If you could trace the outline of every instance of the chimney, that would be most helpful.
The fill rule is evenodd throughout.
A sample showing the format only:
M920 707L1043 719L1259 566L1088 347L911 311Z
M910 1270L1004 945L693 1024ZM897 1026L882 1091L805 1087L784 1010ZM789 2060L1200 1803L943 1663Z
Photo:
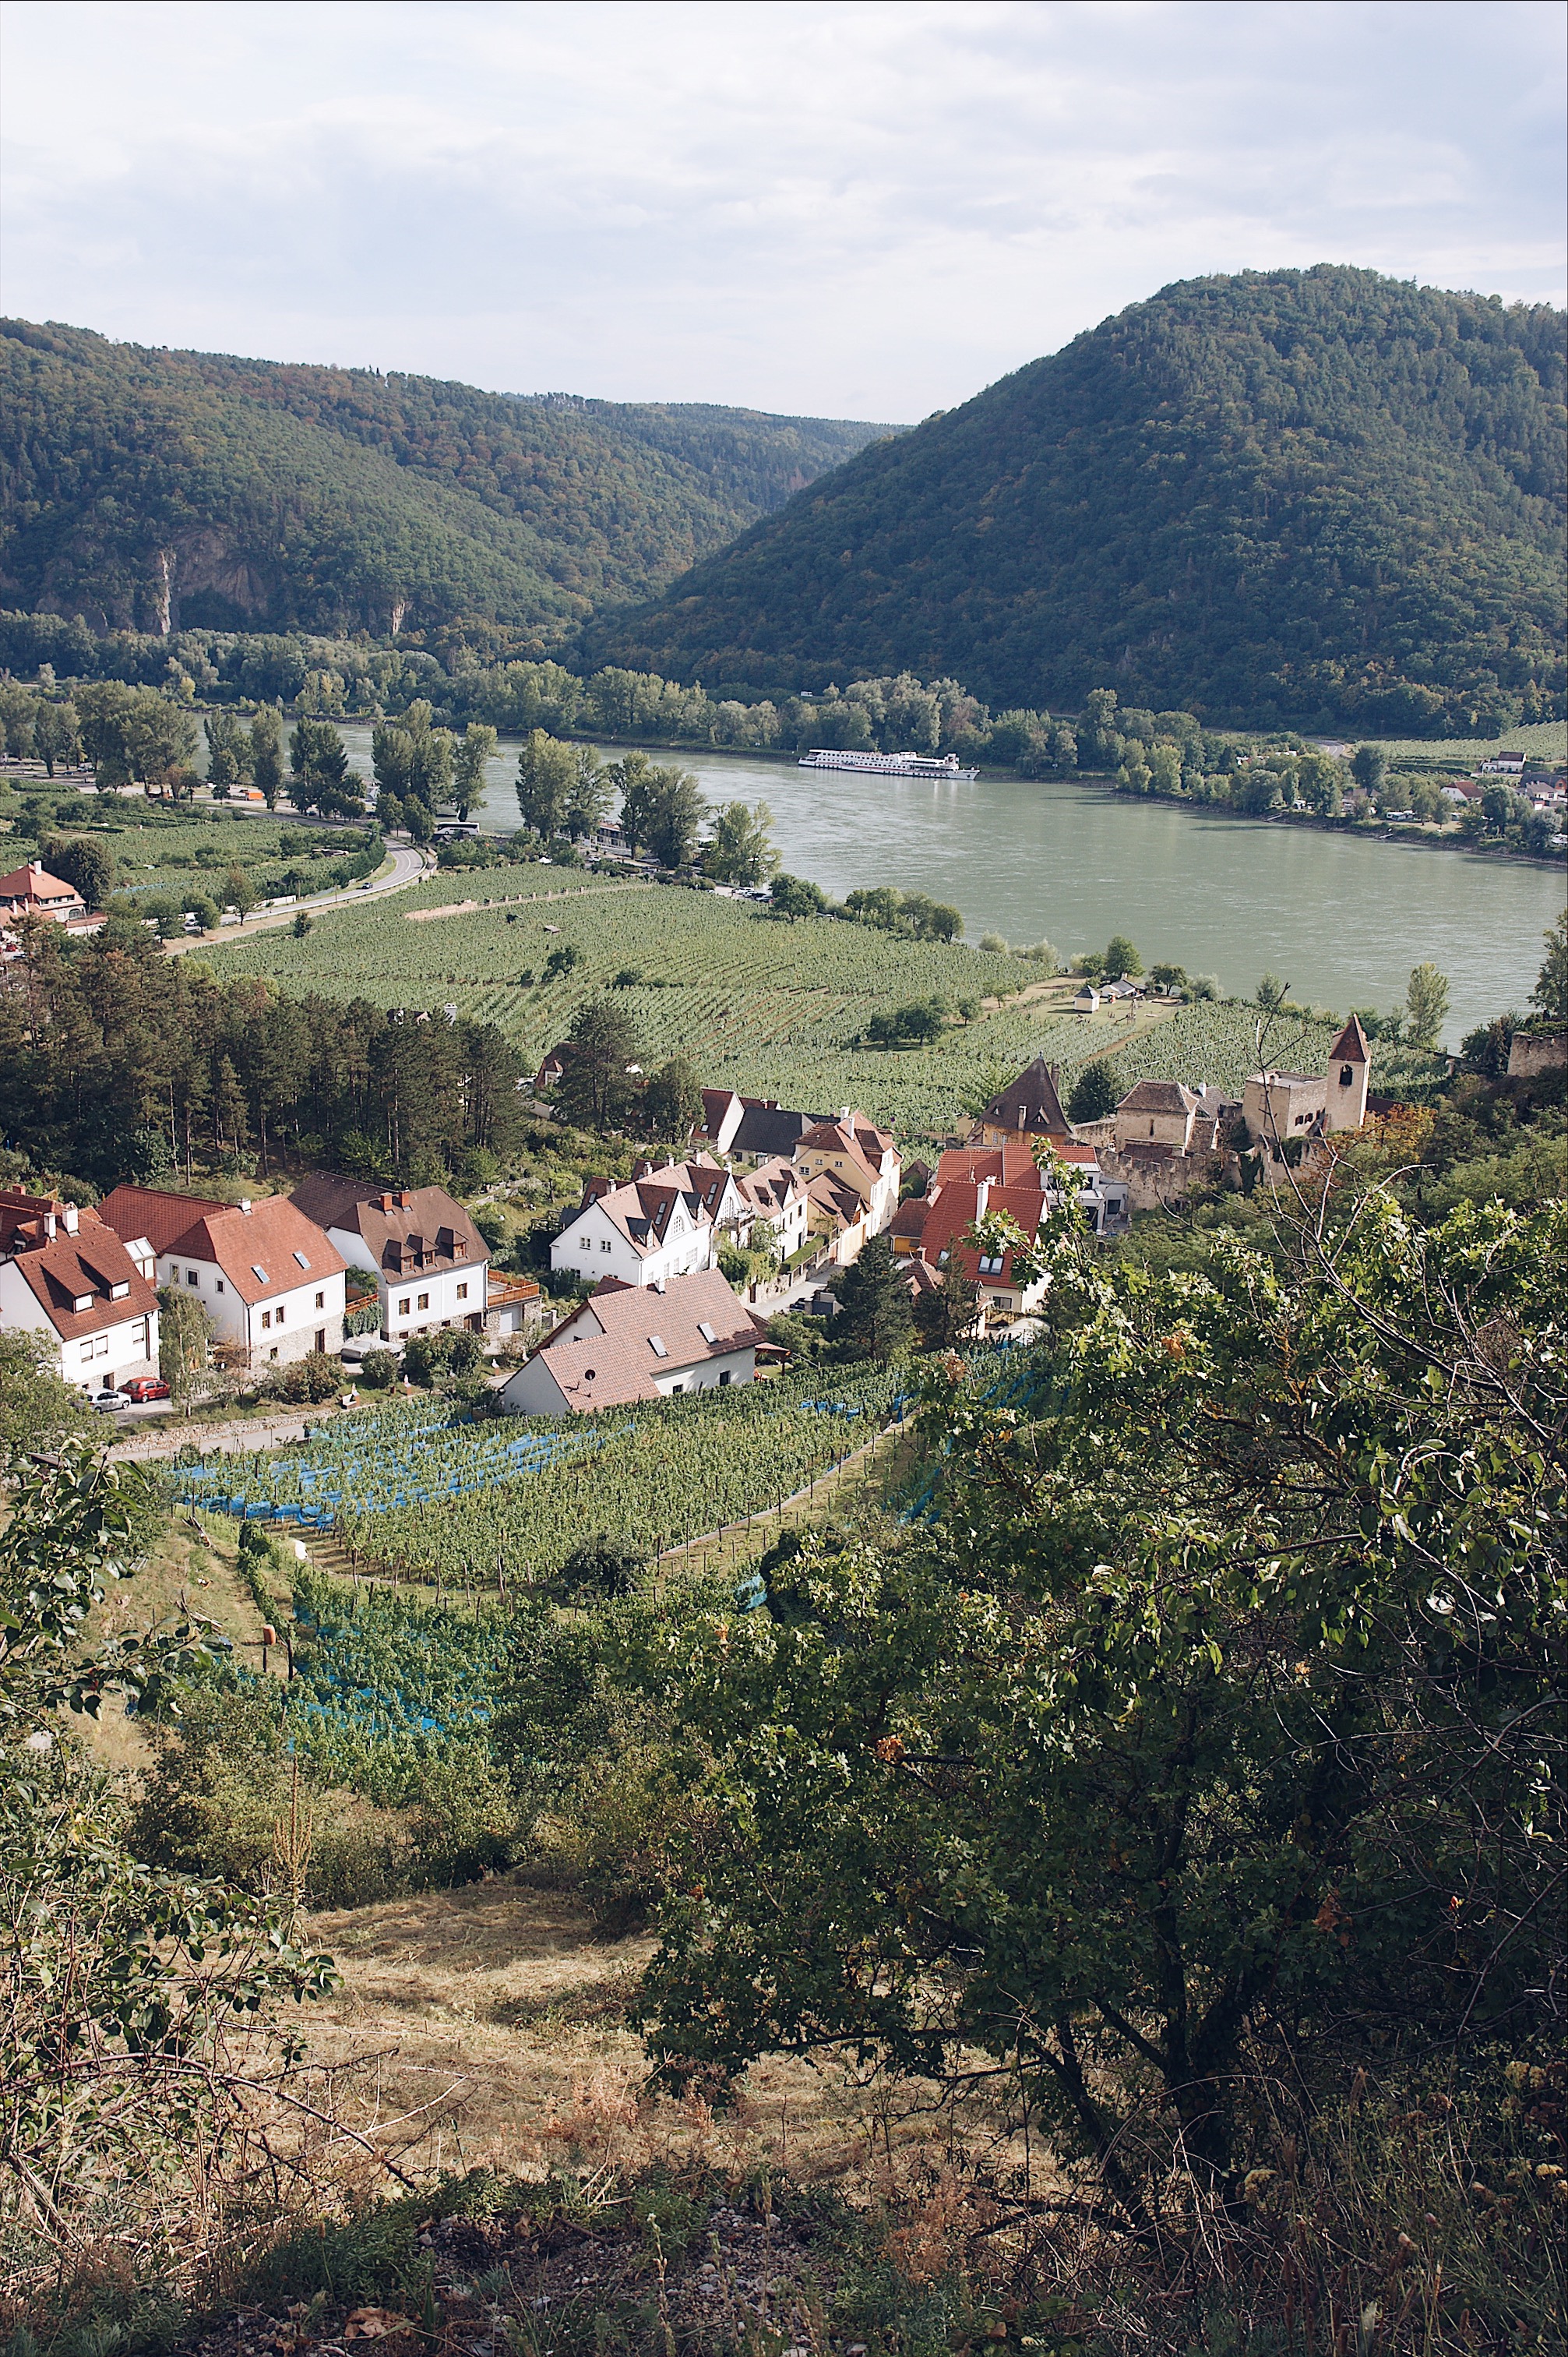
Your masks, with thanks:
M383 1192L380 1199L380 1207L383 1212L390 1212L394 1207L394 1196L389 1192Z
M246 1197L241 1199L239 1207L243 1215L250 1216L252 1210L252 1199Z

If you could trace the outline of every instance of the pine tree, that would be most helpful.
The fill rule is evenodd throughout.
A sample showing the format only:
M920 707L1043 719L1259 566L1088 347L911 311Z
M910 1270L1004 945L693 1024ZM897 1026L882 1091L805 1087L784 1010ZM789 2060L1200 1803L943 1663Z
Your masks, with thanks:
M832 1330L838 1355L846 1360L877 1359L886 1362L904 1353L912 1342L915 1328L909 1294L897 1273L890 1240L883 1233L868 1240L855 1261L831 1281L840 1305Z

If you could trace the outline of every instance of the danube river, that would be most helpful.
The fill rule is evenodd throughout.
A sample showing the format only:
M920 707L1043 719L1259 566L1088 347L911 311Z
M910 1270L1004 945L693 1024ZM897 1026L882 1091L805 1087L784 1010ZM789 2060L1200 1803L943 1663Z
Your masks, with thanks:
M1211 816L1070 780L1026 781L1002 772L962 785L804 770L779 760L650 748L651 758L694 772L711 802L767 799L785 868L813 879L836 898L859 886L888 884L957 905L971 942L992 931L1019 943L1047 938L1064 958L1125 932L1144 955L1217 975L1226 992L1248 991L1265 969L1286 980L1298 998L1336 1008L1399 1004L1412 966L1430 959L1449 976L1451 1003L1446 1045L1503 1007L1525 1007L1541 961L1541 933L1563 910L1563 869L1351 836L1333 831ZM485 801L473 814L494 830L516 828L515 747L504 744L489 770ZM343 730L356 767L368 772L370 729L349 723Z

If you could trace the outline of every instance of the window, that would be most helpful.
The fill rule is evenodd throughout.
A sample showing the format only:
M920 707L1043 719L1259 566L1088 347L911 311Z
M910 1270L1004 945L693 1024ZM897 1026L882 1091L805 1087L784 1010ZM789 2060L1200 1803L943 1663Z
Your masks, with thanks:
M315 1297L314 1306L318 1311L325 1308L325 1291L317 1291Z
M215 1284L215 1290L217 1294L221 1295L225 1292L224 1281L220 1277Z
M1338 1083L1341 1088L1348 1088L1353 1085L1353 1074L1352 1068L1348 1064L1341 1067L1339 1074Z
M82 1363L90 1362L93 1354L93 1344L91 1337L80 1345L80 1359Z
M293 1256L301 1269L308 1269L310 1263L305 1254L296 1248L294 1252Z
M608 1254L610 1250L610 1243L608 1239L602 1239L599 1247L602 1254Z
M662 1359L668 1357L668 1349L663 1338L656 1334L649 1337L650 1347L657 1357Z
M729 1385L733 1380L732 1371L726 1370L719 1372L718 1382L721 1386Z
M711 1345L716 1341L716 1333L712 1325L705 1321L700 1321L698 1329L703 1340Z
M417 1308L422 1311L428 1309L430 1303L430 1297L428 1292L421 1292L417 1297Z
M397 1314L401 1317L407 1317L411 1310L411 1302L409 1298L405 1297L399 1301L397 1308Z
M671 1395L676 1395L683 1393L685 1387L682 1383L678 1383L671 1385Z
M94 1356L105 1356L109 1354L109 1337L107 1333L103 1333L95 1338L94 1346Z
M466 1300L468 1296L468 1286L465 1283L457 1286L456 1289L456 1298L460 1301Z
M199 1272L194 1269L188 1269L186 1281L188 1286L199 1286Z
M278 1347L274 1346L270 1351L269 1355L269 1359L274 1361L277 1361L279 1356Z
M263 1329L270 1329L273 1322L272 1311L268 1309L263 1311L261 1321Z
M265 1285L269 1282L266 1270L259 1265L252 1264L252 1272L259 1283Z

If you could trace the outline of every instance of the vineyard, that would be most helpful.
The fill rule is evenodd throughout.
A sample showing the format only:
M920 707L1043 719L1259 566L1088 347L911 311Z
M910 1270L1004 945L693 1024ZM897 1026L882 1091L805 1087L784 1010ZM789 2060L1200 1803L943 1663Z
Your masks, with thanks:
M410 922L411 913L452 902L452 880L443 877L391 904L324 915L305 941L276 933L226 943L214 959L220 972L263 973L293 989L360 994L385 1006L456 1006L462 1013L498 1024L532 1060L556 1041L585 996L610 988L639 1028L648 1062L684 1054L705 1085L726 1086L815 1110L852 1102L908 1135L945 1135L981 1084L1001 1067L1011 1072L1039 1052L1069 1063L1114 1035L1111 1019L1065 1017L1049 1006L1016 1006L949 1028L929 1049L892 1052L855 1046L873 1015L938 996L954 1008L1038 982L1038 967L958 944L921 943L828 919L782 925L749 905L672 888L607 889L541 907L494 904ZM584 961L568 978L534 981L553 948L573 945Z
M893 1409L901 1381L894 1370L876 1368L824 1375L805 1371L735 1390L697 1394L580 1420L505 1419L472 1426L425 1402L358 1411L316 1431L303 1448L274 1455L236 1455L182 1466L176 1476L178 1499L206 1512L308 1529L327 1527L396 1577L454 1587L522 1587L552 1573L581 1544L606 1536L651 1557L703 1532L768 1510L870 1437Z

